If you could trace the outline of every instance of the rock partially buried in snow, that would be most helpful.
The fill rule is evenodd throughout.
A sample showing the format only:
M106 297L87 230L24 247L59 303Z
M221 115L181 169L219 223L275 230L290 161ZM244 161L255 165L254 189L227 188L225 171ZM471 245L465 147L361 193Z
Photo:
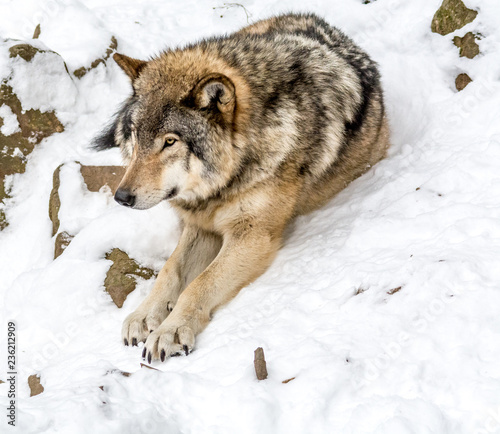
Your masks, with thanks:
M97 192L105 185L109 186L112 192L115 192L125 172L125 168L121 166L89 166L81 165L81 173L89 191Z
M54 255L54 259L55 259L61 255L68 246L74 237L67 232L63 231L58 234L55 241Z
M92 166L80 165L80 170L84 181L89 191L98 193L103 186L108 186L114 192L117 188L125 172L125 168L121 166ZM60 226L59 212L61 204L59 195L60 181L60 172L62 165L59 165L53 173L53 187L50 195L49 204L49 217L52 223L52 236L57 235L55 242L54 255L54 259L61 255L74 237L74 235L64 232L57 234Z
M0 200L3 202L8 196L5 186L4 180L6 176L18 173L24 173L27 157L33 150L35 146L45 138L53 134L64 131L64 127L58 119L53 111L45 112L32 109L28 110L24 110L20 101L5 79L0 86L0 106L6 105L16 117L19 127L16 132L6 135L0 131ZM7 224L5 218L0 215L0 229L3 229ZM0 118L2 125L4 120Z
M41 384L40 381L40 377L37 375L30 375L28 379L28 384L30 388L30 397L38 395L44 392L44 388Z
M97 59L92 62L89 68L83 67L77 69L72 73L79 79L83 77L86 73L95 68L101 63L106 64L106 62L109 58L113 52L115 52L118 44L116 39L113 35L111 38L111 42L103 57Z
M56 234L59 228L60 224L58 215L61 203L59 198L60 176L60 171L62 164L56 168L53 174L53 185L50 196L49 203L49 217L52 223L52 237Z
M135 278L139 277L147 280L154 276L155 272L152 270L141 266L124 252L115 247L112 251L106 254L106 259L111 260L113 263L107 273L104 284L106 290L110 295L117 307L121 308L126 298L135 288L137 283Z
M9 48L10 55L9 57L13 58L18 56L28 62L32 60L34 56L38 53L43 53L47 51L35 47L29 44L18 44Z
M444 0L440 8L436 12L432 20L431 29L434 32L442 35L446 35L455 31L461 28L475 19L478 12L466 7L462 0Z
M457 77L455 81L455 86L458 91L462 91L467 85L473 81L466 73L462 73L457 76Z
M466 57L471 59L478 55L480 51L477 43L476 42L476 36L471 32L469 32L462 37L455 36L453 39L453 43L459 48L459 53L460 57Z

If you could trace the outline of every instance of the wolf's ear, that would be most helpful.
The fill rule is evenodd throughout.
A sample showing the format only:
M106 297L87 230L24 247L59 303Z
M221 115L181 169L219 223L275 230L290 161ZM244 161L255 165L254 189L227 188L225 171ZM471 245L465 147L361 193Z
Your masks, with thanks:
M195 105L199 108L206 108L211 107L216 108L221 112L225 114L233 113L235 106L235 87L232 81L225 75L217 73L213 73L206 76L200 80L193 90L192 95L193 96Z
M131 79L133 81L137 79L142 69L146 66L147 62L129 57L118 53L113 54L113 58L115 61L121 68Z

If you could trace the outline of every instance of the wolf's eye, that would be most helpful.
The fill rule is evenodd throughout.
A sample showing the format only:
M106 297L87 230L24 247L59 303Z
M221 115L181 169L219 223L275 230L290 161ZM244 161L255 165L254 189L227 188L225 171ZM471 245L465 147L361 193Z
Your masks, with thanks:
M164 149L173 145L174 145L177 140L177 139L169 137L170 138L166 138L164 142L164 146L163 149Z

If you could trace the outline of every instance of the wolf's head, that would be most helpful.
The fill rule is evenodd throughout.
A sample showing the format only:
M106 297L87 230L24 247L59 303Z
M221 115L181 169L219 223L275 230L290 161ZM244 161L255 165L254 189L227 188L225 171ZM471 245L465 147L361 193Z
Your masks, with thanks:
M137 209L147 209L166 199L180 198L188 202L207 198L228 183L239 164L238 148L233 145L235 117L238 101L235 85L227 75L209 70L200 58L184 57L173 51L147 62L138 60L119 54L114 54L114 59L132 80L133 94L123 105L110 126L96 141L96 148L102 149L119 146L128 165L126 172L115 194L116 201L123 205Z

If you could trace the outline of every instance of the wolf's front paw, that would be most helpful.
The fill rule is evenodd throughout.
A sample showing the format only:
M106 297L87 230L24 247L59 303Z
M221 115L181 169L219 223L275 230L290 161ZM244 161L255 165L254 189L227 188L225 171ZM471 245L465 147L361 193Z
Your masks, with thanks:
M142 355L143 359L147 358L149 364L152 360L159 359L163 362L166 358L183 354L188 355L193 349L195 341L195 334L190 326L184 323L180 324L170 320L168 317L161 325L161 326L151 333L147 338Z
M150 333L157 329L172 309L171 303L168 303L165 311L154 310L138 309L130 315L128 315L123 324L122 331L122 338L125 345L131 345L136 346L140 342L145 342Z

